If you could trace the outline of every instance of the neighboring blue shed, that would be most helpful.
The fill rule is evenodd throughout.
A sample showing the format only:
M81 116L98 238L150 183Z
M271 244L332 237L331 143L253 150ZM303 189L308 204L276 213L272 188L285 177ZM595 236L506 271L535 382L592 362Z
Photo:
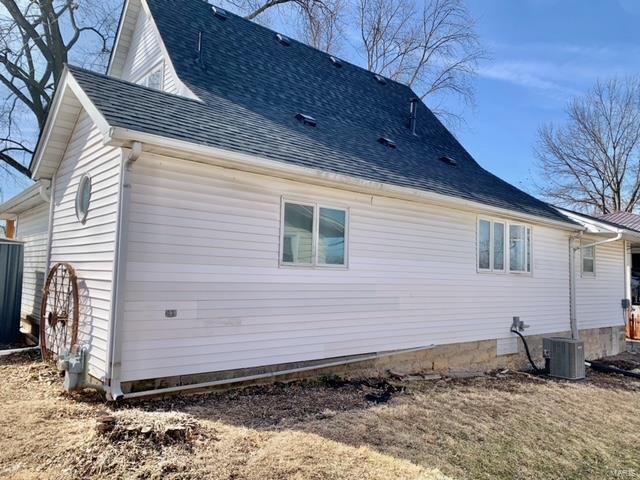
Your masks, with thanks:
M23 243L6 239L0 239L0 344L7 344L15 342L19 339L21 298L22 290L23 258Z

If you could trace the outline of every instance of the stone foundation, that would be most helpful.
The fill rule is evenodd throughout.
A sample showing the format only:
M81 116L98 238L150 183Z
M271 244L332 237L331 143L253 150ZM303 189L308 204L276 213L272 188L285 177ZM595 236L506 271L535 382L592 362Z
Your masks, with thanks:
M386 370L391 369L395 372L403 373L431 371L435 373L448 374L466 372L476 372L493 370L499 368L526 369L530 367L522 341L518 337L517 346L518 352L513 354L498 355L497 340L487 340L437 346L432 349L406 356L396 355L377 360L371 367L366 369L372 373L382 374ZM617 354L626 350L625 328L622 326L580 330L580 337L585 343L585 359L592 360L606 356ZM543 350L542 345L544 337L570 337L570 331L549 333L542 335L525 336L534 362L540 367L544 366Z
M482 372L499 368L522 369L530 369L523 343L519 338L517 344L517 353L498 355L498 341L494 339L437 346L416 352L395 354L371 360L280 375L273 377L233 383L215 387L219 389L270 383L276 381L285 382L300 379L330 375L359 376L383 376L388 374L390 370L397 373L435 373L449 375L461 373ZM122 383L123 393L148 391L182 385L196 385L202 383L230 379L319 365L330 362L326 359L310 362L302 362L209 373L177 376ZM580 337L585 343L585 359L591 360L610 355L614 355L626 350L625 328L621 326L581 330ZM542 347L542 337L559 336L570 336L570 332L566 331L526 337L532 357L539 367L544 366ZM355 357L341 357L345 361L359 358ZM334 358L331 362L340 360Z

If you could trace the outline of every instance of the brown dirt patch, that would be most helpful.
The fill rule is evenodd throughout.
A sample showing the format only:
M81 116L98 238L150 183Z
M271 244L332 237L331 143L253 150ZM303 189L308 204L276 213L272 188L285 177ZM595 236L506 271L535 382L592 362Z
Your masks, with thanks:
M113 478L178 479L245 479L254 480L299 479L410 479L477 478L587 479L618 478L622 475L640 475L640 454L636 447L640 421L640 380L594 373L584 382L573 383L508 372L472 379L404 382L404 391L394 392L387 404L366 401L367 394L385 391L370 382L308 382L129 403L119 406L103 403L93 394L63 394L60 375L31 355L0 359L0 406L0 478L21 479Z

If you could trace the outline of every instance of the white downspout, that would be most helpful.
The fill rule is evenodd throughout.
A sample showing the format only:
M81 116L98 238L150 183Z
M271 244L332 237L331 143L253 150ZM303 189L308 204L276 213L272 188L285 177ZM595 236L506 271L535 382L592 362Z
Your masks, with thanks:
M123 315L123 297L126 269L126 257L128 222L131 193L131 168L143 152L143 145L139 142L134 142L126 159L123 159L120 180L120 196L119 201L114 266L112 280L112 304L110 319L107 369L105 381L105 390L107 399L115 401L123 398L120 381L120 357L121 347L118 332L118 319Z
M50 186L49 196L49 204L48 209L49 211L47 233L47 242L45 266L44 279L46 280L50 269L52 244L53 222L54 211L55 189L55 184L57 175L57 171L49 182ZM42 320L40 311L38 313L39 316L38 321L38 326L40 329L40 323ZM41 343L40 335L38 335L38 347Z
M570 273L570 320L571 334L573 339L579 339L579 333L576 310L576 288L577 280L576 257L576 253L583 249L617 241L621 239L623 234L619 229L615 237L583 245L580 242L582 238L582 232L577 236L570 237L570 263L569 267ZM578 243L576 247L573 245L577 239Z

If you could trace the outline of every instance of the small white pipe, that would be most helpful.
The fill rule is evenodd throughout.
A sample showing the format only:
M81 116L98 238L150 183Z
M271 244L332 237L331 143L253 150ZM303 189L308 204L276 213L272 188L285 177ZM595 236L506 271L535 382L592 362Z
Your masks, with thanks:
M332 367L352 364L376 359L398 354L403 354L421 351L433 348L436 345L432 344L431 345L407 349L380 352L347 360L342 360L278 371L219 380L178 386L127 393L123 394L123 399L136 398L178 392L193 389L205 388L254 380L273 378L284 375L298 373Z
M570 289L570 326L572 338L577 340L579 337L579 332L577 327L576 308L576 284L577 280L575 263L576 251L573 245L573 242L580 241L581 236L577 237L570 237L569 251L570 255L569 261Z

